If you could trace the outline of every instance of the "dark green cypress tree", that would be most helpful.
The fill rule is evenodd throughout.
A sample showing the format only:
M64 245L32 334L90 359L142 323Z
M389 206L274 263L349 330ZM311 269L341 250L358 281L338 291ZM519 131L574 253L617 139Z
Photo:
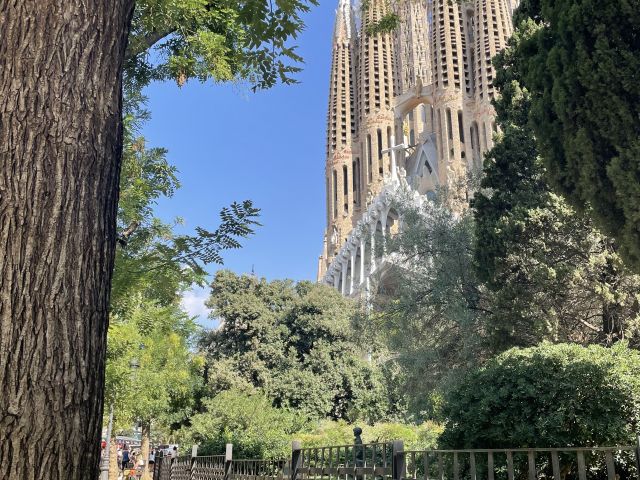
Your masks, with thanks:
M522 59L522 83L531 93L531 109L530 120L551 186L581 210L589 210L596 223L618 241L623 258L637 273L640 268L640 81L640 0L524 0L514 20L519 23L533 20L539 27L529 41L518 44L518 54Z

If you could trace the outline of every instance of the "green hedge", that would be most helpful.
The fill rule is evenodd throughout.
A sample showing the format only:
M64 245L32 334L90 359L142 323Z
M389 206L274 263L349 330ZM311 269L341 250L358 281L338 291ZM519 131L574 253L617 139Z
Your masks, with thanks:
M609 349L598 346L585 347L566 344L554 345L545 343L537 347L524 349L512 349L490 361L482 368L468 374L445 394L444 414L447 420L440 441L440 446L452 448L498 448L630 445L634 443L640 422L640 353L621 343Z

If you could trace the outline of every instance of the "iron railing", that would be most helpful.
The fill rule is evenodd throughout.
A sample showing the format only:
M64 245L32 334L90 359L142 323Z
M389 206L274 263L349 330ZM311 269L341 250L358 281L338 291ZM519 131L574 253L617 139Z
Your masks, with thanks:
M640 436L636 446L509 449L477 449L404 451L402 441L380 443L302 448L299 442L293 442L291 458L278 460L234 459L229 444L225 455L211 456L197 456L195 448L192 457L180 457L172 461L169 457L157 460L154 471L154 480L522 480L640 480Z
M404 480L466 479L475 480L483 479L492 480L501 479L514 480L519 479L534 480L539 479L570 480L605 479L609 480L624 479L638 479L637 448L630 446L615 447L502 449L446 450L412 451L405 452L403 456Z

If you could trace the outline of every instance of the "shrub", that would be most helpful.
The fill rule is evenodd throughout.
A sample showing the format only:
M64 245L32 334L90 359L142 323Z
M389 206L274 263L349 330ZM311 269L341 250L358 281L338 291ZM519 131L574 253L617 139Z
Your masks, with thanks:
M403 440L405 450L416 450L436 448L438 437L442 431L442 426L432 422L428 422L418 425L395 423L379 423L369 426L362 424L350 424L344 421L321 421L314 428L307 432L300 432L293 436L297 439L301 440L303 447L316 447L340 445L350 445L354 443L353 428L357 425L363 428L362 439L364 443L378 443L391 442L395 440Z
M451 448L517 448L532 447L607 446L632 443L638 428L640 416L640 353L621 343L609 349L598 346L583 347L578 345L544 343L538 347L523 349L512 349L491 360L483 367L468 374L445 394L444 414L447 419L440 441L441 446Z
M233 457L239 459L243 458L254 459L258 458L271 459L289 458L291 451L291 437L307 423L306 418L287 410L272 407L270 400L260 393L249 393L239 390L233 389L221 393L205 401L206 412L194 415L191 420L191 426L181 431L182 442L186 445L198 444L200 455L224 454L226 443L232 443L234 447Z

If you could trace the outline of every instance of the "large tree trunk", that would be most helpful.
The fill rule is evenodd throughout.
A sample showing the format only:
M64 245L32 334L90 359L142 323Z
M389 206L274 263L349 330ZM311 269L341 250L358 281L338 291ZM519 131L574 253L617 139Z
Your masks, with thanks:
M110 445L109 472L108 476L109 480L117 480L119 474L117 454L117 444L115 434L110 442Z
M150 422L144 421L142 424L142 431L141 454L144 461L144 467L143 471L142 480L151 480L148 461L149 461L150 447Z
M122 142L121 97L122 67L134 0L0 0L0 446L0 479L94 480L98 473L103 404L104 368L110 284L116 237L115 227Z

